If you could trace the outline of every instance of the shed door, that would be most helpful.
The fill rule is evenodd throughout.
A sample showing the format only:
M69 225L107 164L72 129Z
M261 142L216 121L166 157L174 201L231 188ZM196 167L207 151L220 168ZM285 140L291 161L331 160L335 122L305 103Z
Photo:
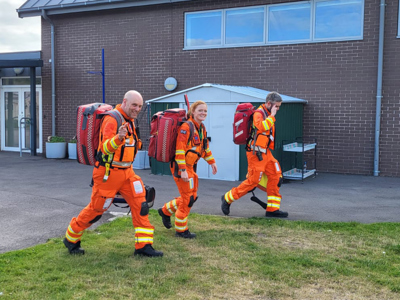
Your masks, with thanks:
M204 123L207 130L207 134L211 139L210 144L210 148L216 161L218 171L216 175L212 175L212 168L208 165L204 159L200 159L197 168L197 173L199 178L208 179L216 179L234 181L239 180L239 146L233 143L233 133L232 124L237 104L226 103L228 104L207 103L208 109L208 114Z

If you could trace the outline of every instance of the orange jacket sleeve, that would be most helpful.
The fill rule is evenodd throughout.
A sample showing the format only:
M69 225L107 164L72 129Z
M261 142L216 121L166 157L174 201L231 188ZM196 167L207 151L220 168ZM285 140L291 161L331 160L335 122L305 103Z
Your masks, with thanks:
M215 163L215 160L209 147L209 142L207 139L206 146L205 150L202 156L209 165L211 165Z
M113 117L109 116L105 116L101 127L101 138L99 147L103 154L108 155L112 154L117 150L119 146L124 144L125 142L125 138L121 141L118 137L117 130L117 126L118 126L117 122Z
M265 120L263 115L264 114L259 111L255 111L253 115L253 123L259 133L265 132L269 133L272 127L273 127L276 120L274 116L269 115Z

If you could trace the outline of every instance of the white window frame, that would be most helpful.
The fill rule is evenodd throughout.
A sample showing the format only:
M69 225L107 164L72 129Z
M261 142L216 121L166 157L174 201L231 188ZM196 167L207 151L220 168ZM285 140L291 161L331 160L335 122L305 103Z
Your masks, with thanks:
M189 50L208 49L241 47L264 46L290 44L315 43L328 42L348 41L353 40L362 40L364 32L364 18L365 0L361 0L362 5L361 30L361 35L356 37L346 37L324 38L318 39L314 38L315 30L316 8L316 4L320 2L325 2L331 0L310 0L306 1L299 1L287 3L275 4L259 6L255 6L253 8L264 7L264 42L251 43L245 44L225 44L226 11L249 8L254 6L249 6L244 7L202 11L190 12L185 13L184 18L184 46L183 50ZM302 3L311 3L310 32L310 39L296 40L290 40L275 42L268 42L268 19L269 8L274 6L293 5L293 4ZM206 45L198 46L186 46L186 14L193 14L211 12L222 11L221 19L222 23L221 30L221 45L216 45L210 46ZM399 1L399 11L398 34L398 38L400 38L400 0Z

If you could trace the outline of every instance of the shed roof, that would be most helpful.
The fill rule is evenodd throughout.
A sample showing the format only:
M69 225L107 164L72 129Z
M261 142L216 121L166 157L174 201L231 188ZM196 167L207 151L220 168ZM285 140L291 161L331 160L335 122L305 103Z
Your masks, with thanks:
M20 18L26 17L39 16L45 11L47 15L63 14L89 11L93 11L110 9L123 8L170 3L188 1L195 1L193 0L27 0L17 11Z
M202 100L206 102L232 103L255 102L264 102L269 91L247 86L236 86L206 83L201 85L177 92L152 99L146 101L148 104L153 102L184 103L184 99L183 95L187 94L190 102L193 102L197 100ZM306 104L307 100L297 98L282 94L280 94L284 103L301 103Z

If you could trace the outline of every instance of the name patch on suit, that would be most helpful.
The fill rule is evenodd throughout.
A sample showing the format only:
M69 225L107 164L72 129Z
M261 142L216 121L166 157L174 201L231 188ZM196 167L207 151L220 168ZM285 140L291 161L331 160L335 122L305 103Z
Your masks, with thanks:
M188 133L186 132L188 131L181 129L180 133L184 134Z

